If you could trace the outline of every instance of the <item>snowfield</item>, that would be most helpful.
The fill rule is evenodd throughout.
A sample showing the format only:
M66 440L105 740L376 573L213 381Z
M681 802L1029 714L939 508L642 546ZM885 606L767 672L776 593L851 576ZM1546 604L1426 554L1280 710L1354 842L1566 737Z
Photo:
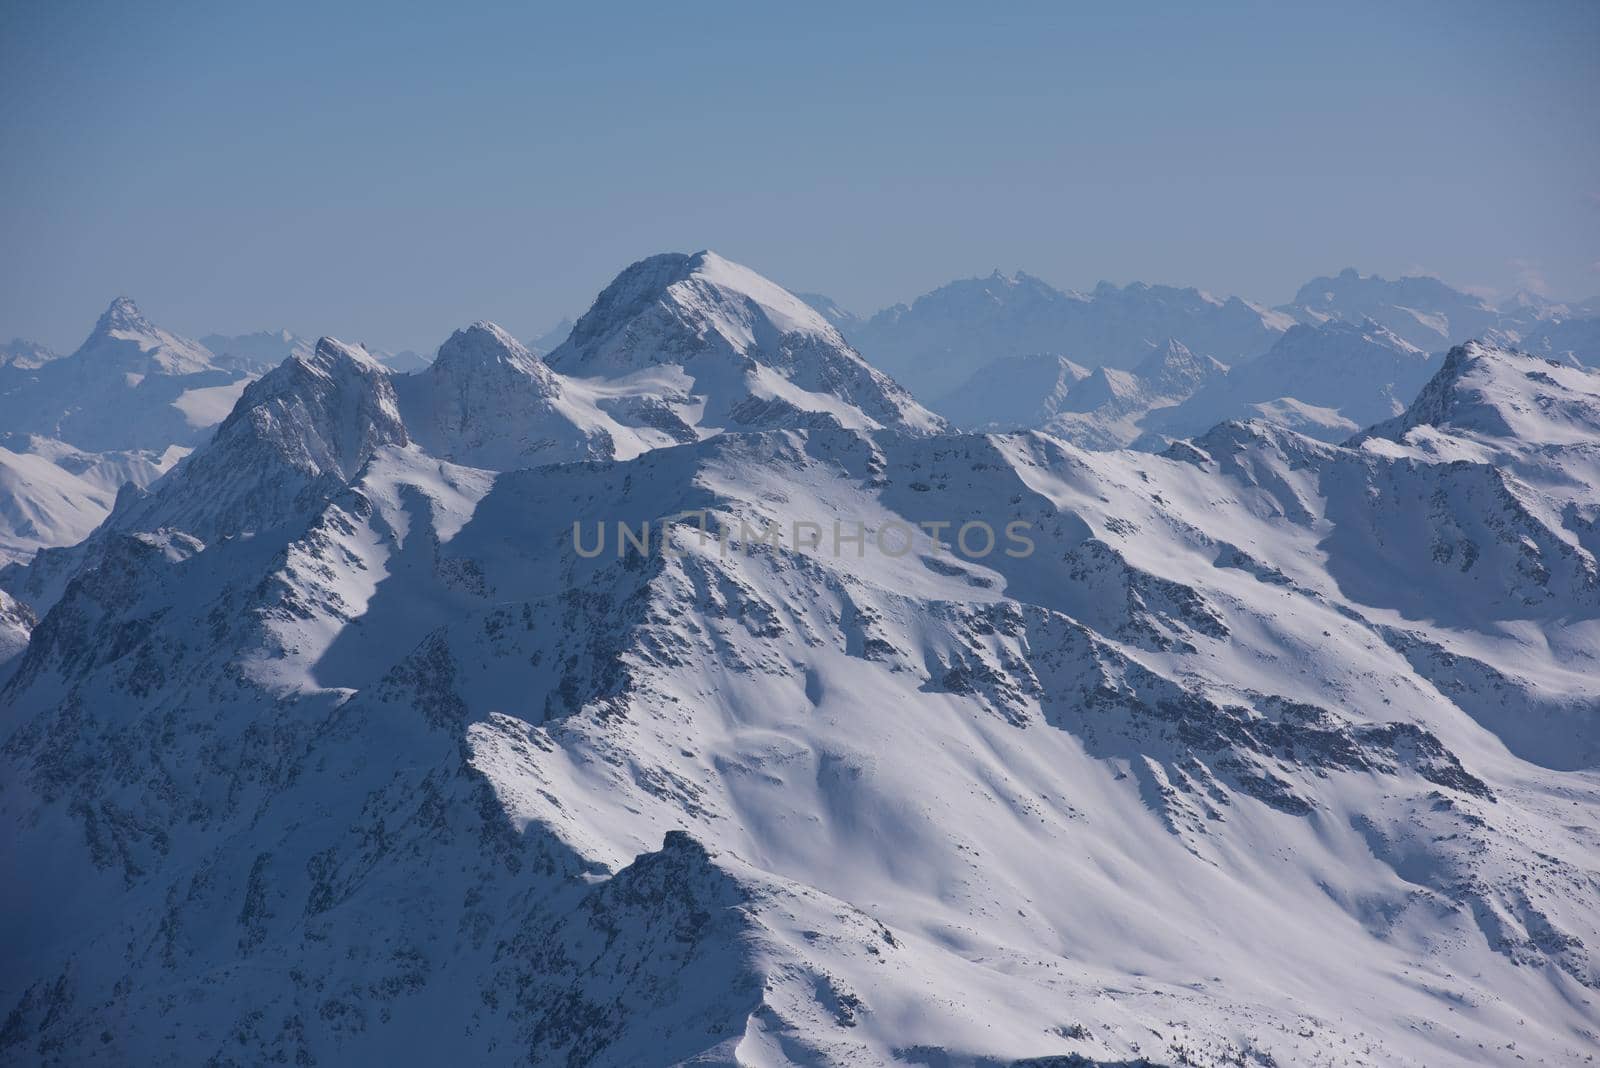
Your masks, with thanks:
M213 437L146 490L127 489L87 539L0 573L0 865L9 873L0 902L0 1051L15 1064L299 1063L1277 1065L1584 1064L1600 1047L1600 375L1477 342L1453 348L1403 412L1337 444L1265 422L1225 422L1158 452L1088 451L1049 432L955 433L856 353L827 319L750 270L703 253L645 259L620 275L545 362L489 322L456 333L428 369L397 376L362 350L327 338L250 383ZM1026 524L1032 553L960 554L923 535L903 556L829 543L722 546L712 533L766 525ZM1220 381L1220 369L1178 345L1132 374L1077 375L1052 358L1030 369L1065 398L1092 380L1124 399L1158 381ZM669 530L670 552L581 554L572 531L619 523ZM1417 349L1367 332L1384 359L1417 360ZM1328 431L1341 416L1304 403L1303 417Z

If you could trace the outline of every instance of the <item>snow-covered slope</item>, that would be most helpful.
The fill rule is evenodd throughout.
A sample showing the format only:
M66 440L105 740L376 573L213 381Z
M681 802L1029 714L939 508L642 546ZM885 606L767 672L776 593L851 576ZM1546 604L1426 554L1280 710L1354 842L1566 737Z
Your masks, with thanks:
M1581 1063L1595 1054L1600 847L1600 611L1589 512L1545 509L1493 449L1556 469L1590 462L1595 377L1479 347L1454 354L1405 419L1348 448L1261 424L1228 423L1163 455L1080 451L1046 435L943 435L822 423L745 432L707 416L683 445L500 473L450 462L431 448L480 449L480 385L552 407L579 383L544 380L516 344L485 323L458 334L443 373L471 402L421 423L396 380L361 352L331 343L253 384L216 437L145 498L147 529L107 526L98 563L66 584L1 689L0 866L30 876L0 883L1 1045L8 1062L711 1064L1277 1064ZM606 292L554 364L612 384L671 367L710 411L764 370L801 368L835 334L748 280L681 257L642 262ZM619 552L618 521L653 548Z
M0 564L28 560L37 550L72 546L105 520L119 489L126 483L143 488L160 476L228 414L252 376L246 371L215 359L208 348L152 325L126 297L112 302L80 349L65 358L46 353L0 362Z
M1148 434L1175 437L1194 435L1219 422L1231 419L1265 418L1322 440L1340 441L1362 427L1400 413L1438 365L1435 359L1370 319L1357 324L1334 319L1317 326L1298 326L1290 330L1261 358L1213 378L1182 403L1154 415L1143 424Z
M114 493L91 485L45 458L0 448L0 564L29 559L38 549L52 544L69 545L82 540L103 520L110 509Z
M0 565L28 560L42 548L73 545L85 539L108 515L120 487L127 482L140 487L149 485L183 455L176 448L161 457L140 453L84 454L61 443L29 438L21 452L0 446Z
M146 533L163 539L174 529L196 545L260 533L286 523L293 526L356 476L379 446L408 442L389 372L362 349L324 337L310 355L294 357L247 386L237 404L209 442L177 463L169 473L146 488L125 485L101 527L79 544L42 550L26 567L0 571L0 585L41 613L56 603L77 573L98 568L121 539Z
M634 263L611 283L574 327L568 339L545 358L554 369L582 382L597 404L622 424L664 432L686 442L719 430L826 425L860 429L888 427L931 433L943 424L889 378L866 363L819 313L790 293L752 271L707 251L692 255L664 254Z
M1545 588L1593 589L1600 580L1600 382L1600 375L1560 362L1472 342L1451 350L1442 366L1407 411L1360 434L1350 444L1372 454L1492 475L1495 493L1516 511L1518 530L1525 530L1514 567L1533 587L1528 604L1548 598ZM1450 548L1453 531L1444 527L1435 535L1444 552ZM1467 548L1462 548L1461 563L1470 568Z

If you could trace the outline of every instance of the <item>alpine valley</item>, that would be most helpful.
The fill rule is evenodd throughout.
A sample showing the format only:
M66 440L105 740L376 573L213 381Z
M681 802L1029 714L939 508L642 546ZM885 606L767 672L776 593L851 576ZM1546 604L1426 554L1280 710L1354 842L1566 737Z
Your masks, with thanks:
M489 321L457 330L430 360L280 332L181 339L117 300L74 355L19 341L0 364L0 826L0 1060L17 1065L340 1064L1118 1066L1589 1064L1600 1054L1600 338L1594 308L1524 299L1498 308L1430 279L1316 278L1283 308L1142 283L1067 294L1024 274L963 281L865 319L707 252L653 256L627 267L582 316L533 349ZM1026 549L969 535L982 528L1026 531ZM592 542L622 524L648 545Z

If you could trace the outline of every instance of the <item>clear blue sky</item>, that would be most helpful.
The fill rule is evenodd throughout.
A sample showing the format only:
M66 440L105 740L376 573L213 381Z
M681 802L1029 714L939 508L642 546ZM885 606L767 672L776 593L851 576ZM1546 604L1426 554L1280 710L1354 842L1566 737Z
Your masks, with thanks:
M157 321L191 334L284 327L392 347L433 347L457 325L486 316L527 337L582 309L617 269L650 252L711 247L796 289L823 290L858 311L909 298L954 277L1021 268L1067 288L1107 279L1178 282L1279 303L1308 277L1348 266L1388 274L1424 270L1459 285L1504 291L1535 284L1562 298L1600 292L1600 3L1552 2L1048 4L870 5L664 3L539 10L520 5L303 4L0 2L0 332L73 348L114 294L132 294Z

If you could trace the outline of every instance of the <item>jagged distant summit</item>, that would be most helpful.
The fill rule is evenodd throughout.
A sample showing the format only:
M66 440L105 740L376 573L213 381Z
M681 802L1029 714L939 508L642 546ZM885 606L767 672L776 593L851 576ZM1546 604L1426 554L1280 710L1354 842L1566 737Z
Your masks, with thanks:
M118 296L98 320L89 337L74 356L80 359L89 360L125 373L177 376L214 370L213 354L200 343L170 333L154 325L130 297Z
M13 434L33 434L91 451L147 449L159 452L172 444L188 445L199 439L226 414L248 377L241 372L218 365L207 347L154 325L129 297L117 297L102 314L81 346L73 353L28 369L21 366L0 367L0 426Z

